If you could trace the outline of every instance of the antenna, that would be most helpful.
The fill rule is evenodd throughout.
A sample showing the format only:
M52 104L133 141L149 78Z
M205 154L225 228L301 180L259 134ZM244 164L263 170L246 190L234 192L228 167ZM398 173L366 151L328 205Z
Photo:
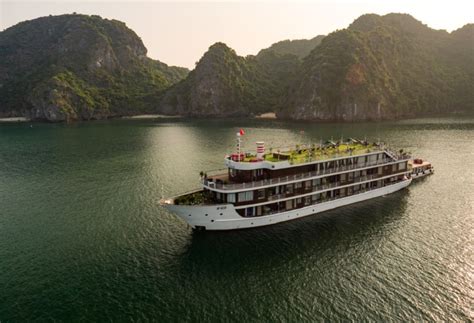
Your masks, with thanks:
M162 183L161 186L161 199L164 199L164 188Z

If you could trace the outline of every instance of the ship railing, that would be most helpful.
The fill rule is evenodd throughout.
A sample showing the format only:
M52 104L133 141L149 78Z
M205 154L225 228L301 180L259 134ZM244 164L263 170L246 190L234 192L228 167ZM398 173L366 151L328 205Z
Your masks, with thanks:
M214 182L208 179L203 179L203 185L204 185L210 188L227 190L231 190L251 188L256 188L269 185L284 184L293 181L301 180L307 178L318 176L331 174L349 170L355 170L366 167L381 165L394 161L393 159L385 158L379 160L371 162L360 163L342 166L337 167L324 170L314 171L305 173L286 176L270 179L266 179L258 181L239 183L234 183L230 184ZM401 155L400 158L403 159L408 159L411 158L407 155Z
M372 187L374 188L367 187L367 188L356 190L358 191L352 191L354 192L350 195L341 196L333 197L326 197L326 198L315 201L311 201L311 203L310 204L306 204L301 208L305 207L309 207L313 205L317 205L323 203L351 196L382 188L380 187ZM276 214L288 211L296 210L299 208L294 208L289 210L283 209L272 210L262 215L269 215ZM403 181L404 180L398 180L391 182L387 183L382 187L385 187L399 183ZM296 195L295 198L299 198ZM257 217L259 216L255 216L253 217Z
M372 174L374 175L368 175L345 181L340 181L313 186L310 190L305 190L304 193L305 194L313 192L317 193L319 191L328 189L335 188L346 185L356 184L362 182L383 177L385 175ZM286 192L283 193L272 195L267 198L267 201L279 200L288 197L297 196L292 193ZM394 176L403 174L406 172L400 172L402 173L393 174Z
M394 161L402 160L406 160L411 158L411 156L409 154L402 151L398 152L394 151L394 150L389 148L385 148L384 150L386 154L390 156Z

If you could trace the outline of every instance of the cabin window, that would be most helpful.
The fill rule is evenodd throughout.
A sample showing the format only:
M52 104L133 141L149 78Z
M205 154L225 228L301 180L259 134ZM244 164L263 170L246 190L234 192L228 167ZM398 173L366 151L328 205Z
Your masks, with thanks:
M355 174L351 172L351 173L346 174L348 175L348 181L352 181L354 177L353 174Z
M378 175L382 175L383 173L383 168L382 167L378 167Z
M397 164L393 164L392 167L392 171L393 173L397 171Z
M340 174L340 180L341 182L345 182L346 180L346 174L344 173L342 174Z
M321 194L314 194L313 196L312 194L312 199L313 201L317 201L319 199L319 195Z
M286 185L286 194L293 194L294 190L293 189L293 184L288 184L290 185Z
M399 163L399 170L405 170L406 168L406 163Z
M256 191L257 193L257 199L264 199L265 197L265 189L260 189Z
M301 204L302 202L302 198L297 198L296 201L297 204Z
M320 185L321 183L321 179L319 178L317 179L313 179L313 186L315 187Z
M253 191L245 191L247 192L242 192L238 193L238 201L241 202L249 201L253 200Z
M301 188L302 186L302 182L296 182L295 185L295 189Z
M310 189L311 187L311 181L309 180L304 182L305 188L306 189Z
M237 171L234 169L230 168L229 171L230 169L230 175L231 177L235 177L237 175Z
M220 201L221 199L221 193L217 192L216 195L216 200Z
M271 208L269 206L265 205L264 207L263 205L263 215L266 215L271 213Z
M293 201L291 200L287 200L286 203L286 210L291 210L293 207Z
M270 187L269 189L268 187L267 193L268 191L268 196L270 197L274 195L278 194L278 187Z
M254 207L249 207L251 208L246 208L246 216L249 217L253 217L254 215Z
M370 155L369 158L369 162L374 163L377 161L377 155Z
M236 201L236 194L234 193L229 193L227 196L227 202L230 203L235 203Z
M304 202L305 205L310 205L311 203L311 196L306 196Z
M263 174L263 169L257 169L256 172L257 177L258 176L262 176Z

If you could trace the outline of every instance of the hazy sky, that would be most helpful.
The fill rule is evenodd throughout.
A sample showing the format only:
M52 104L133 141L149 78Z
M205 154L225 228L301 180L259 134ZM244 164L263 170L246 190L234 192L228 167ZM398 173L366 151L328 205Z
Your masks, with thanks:
M51 14L76 13L94 14L123 21L141 37L148 50L149 56L169 64L192 68L209 46L218 41L224 42L242 55L253 54L279 40L309 38L347 27L354 19L365 13L385 14L391 12L409 13L432 28L451 31L460 27L469 22L474 22L474 1L448 0L438 1L416 0L374 0L358 1L354 0L318 1L265 1L261 2L241 1L237 2L223 1L133 1L129 0L115 1L87 1L60 0L47 2L39 0L20 0L10 1L0 0L0 31L21 21Z

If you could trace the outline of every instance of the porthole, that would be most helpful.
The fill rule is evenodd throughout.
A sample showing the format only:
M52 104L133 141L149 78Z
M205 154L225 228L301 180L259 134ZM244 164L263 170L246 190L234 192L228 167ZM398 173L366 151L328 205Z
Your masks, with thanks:
M205 214L205 216L208 216L208 214Z
M188 215L191 216L191 214Z
M214 220L211 220L211 222L214 222Z
M224 215L222 214L224 213L220 213L220 216Z
M253 223L252 221L251 225L255 224Z

